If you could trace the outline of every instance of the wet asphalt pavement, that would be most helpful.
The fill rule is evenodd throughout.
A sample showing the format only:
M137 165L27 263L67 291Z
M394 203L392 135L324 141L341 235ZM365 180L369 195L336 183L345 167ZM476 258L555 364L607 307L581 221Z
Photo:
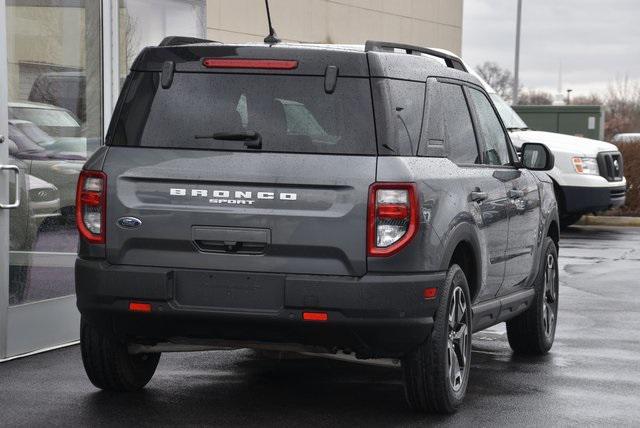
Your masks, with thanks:
M429 424L459 426L550 425L638 425L640 421L640 229L576 227L563 235L560 253L561 284L559 322L555 344L550 354L542 358L514 357L510 351L503 325L474 335L471 376L465 404L455 416L433 417L412 413L404 403L401 373L398 369L357 365L321 359L273 361L258 358L250 351L217 352L163 355L158 371L146 390L141 393L117 395L96 391L84 376L78 346L0 364L0 426L81 425L213 425L270 426L422 426Z

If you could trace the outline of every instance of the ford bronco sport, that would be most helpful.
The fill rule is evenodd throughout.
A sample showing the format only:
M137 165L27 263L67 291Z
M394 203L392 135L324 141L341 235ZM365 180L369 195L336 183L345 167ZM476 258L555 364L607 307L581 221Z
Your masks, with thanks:
M453 58L425 48L368 41L365 47L320 45L229 45L198 40L170 39L142 51L127 77L105 143L87 162L78 181L77 223L81 237L76 269L77 304L82 315L81 338L82 358L89 378L98 388L123 391L140 389L150 381L162 352L232 347L347 355L360 359L390 358L402 361L409 406L421 411L451 413L462 403L469 377L472 333L506 320L509 342L516 353L544 354L553 344L558 306L558 213L551 180L542 171L553 168L553 155L542 145L524 144L520 161L485 89Z

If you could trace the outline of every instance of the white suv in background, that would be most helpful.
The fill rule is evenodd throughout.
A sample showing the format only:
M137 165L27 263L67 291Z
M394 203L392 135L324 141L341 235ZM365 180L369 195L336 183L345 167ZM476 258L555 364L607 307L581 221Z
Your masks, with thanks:
M473 69L460 59L461 65L470 73L479 79L492 99L505 126L509 131L512 141L518 152L524 143L539 143L548 147L555 157L555 167L547 173L553 181L560 210L561 227L565 228L575 223L585 214L599 212L624 205L626 199L627 183L623 173L623 157L616 146L606 142L556 133L530 130L527 125L511 107ZM435 49L453 56L456 54L440 49Z

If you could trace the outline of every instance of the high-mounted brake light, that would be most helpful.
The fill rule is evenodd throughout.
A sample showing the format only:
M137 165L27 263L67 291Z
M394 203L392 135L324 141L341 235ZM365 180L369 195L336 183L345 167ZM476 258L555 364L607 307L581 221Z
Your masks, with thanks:
M374 183L370 188L369 194L368 211L368 255L381 257L393 255L406 246L416 234L418 227L418 207L416 187L414 183Z
M148 313L152 311L152 308L150 303L130 302L129 305L129 311L134 312L139 312Z
M77 185L76 202L76 224L79 232L82 237L91 243L96 244L105 244L106 195L107 177L103 172L97 171L89 171L83 170L80 174Z
M292 60L255 59L232 59L210 58L205 58L202 62L205 67L210 68L219 68L256 69L290 70L298 68L298 61Z
M302 317L304 321L324 322L328 321L328 314L325 312L303 312Z

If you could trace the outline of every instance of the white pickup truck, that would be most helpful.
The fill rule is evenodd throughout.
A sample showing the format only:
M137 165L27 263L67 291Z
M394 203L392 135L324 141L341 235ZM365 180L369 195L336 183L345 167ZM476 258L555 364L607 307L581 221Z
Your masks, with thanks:
M555 133L530 130L526 124L517 114L489 85L485 85L505 125L509 131L514 146L518 149L525 143L541 143L548 147L555 155L555 167L547 173L553 180L560 211L561 227L566 227L578 221L583 214L604 211L625 204L627 185L623 172L623 157L615 145L601 141Z
M623 168L623 157L615 145L605 142L562 134L531 130L513 109L497 93L490 85L460 58L461 67L479 79L492 99L504 124L508 130L514 146L519 150L524 143L540 143L548 147L555 156L555 167L547 173L553 181L557 199L559 204L561 227L565 228L575 223L585 214L604 211L624 205L626 199L627 185ZM440 49L436 49L454 56L456 54Z

